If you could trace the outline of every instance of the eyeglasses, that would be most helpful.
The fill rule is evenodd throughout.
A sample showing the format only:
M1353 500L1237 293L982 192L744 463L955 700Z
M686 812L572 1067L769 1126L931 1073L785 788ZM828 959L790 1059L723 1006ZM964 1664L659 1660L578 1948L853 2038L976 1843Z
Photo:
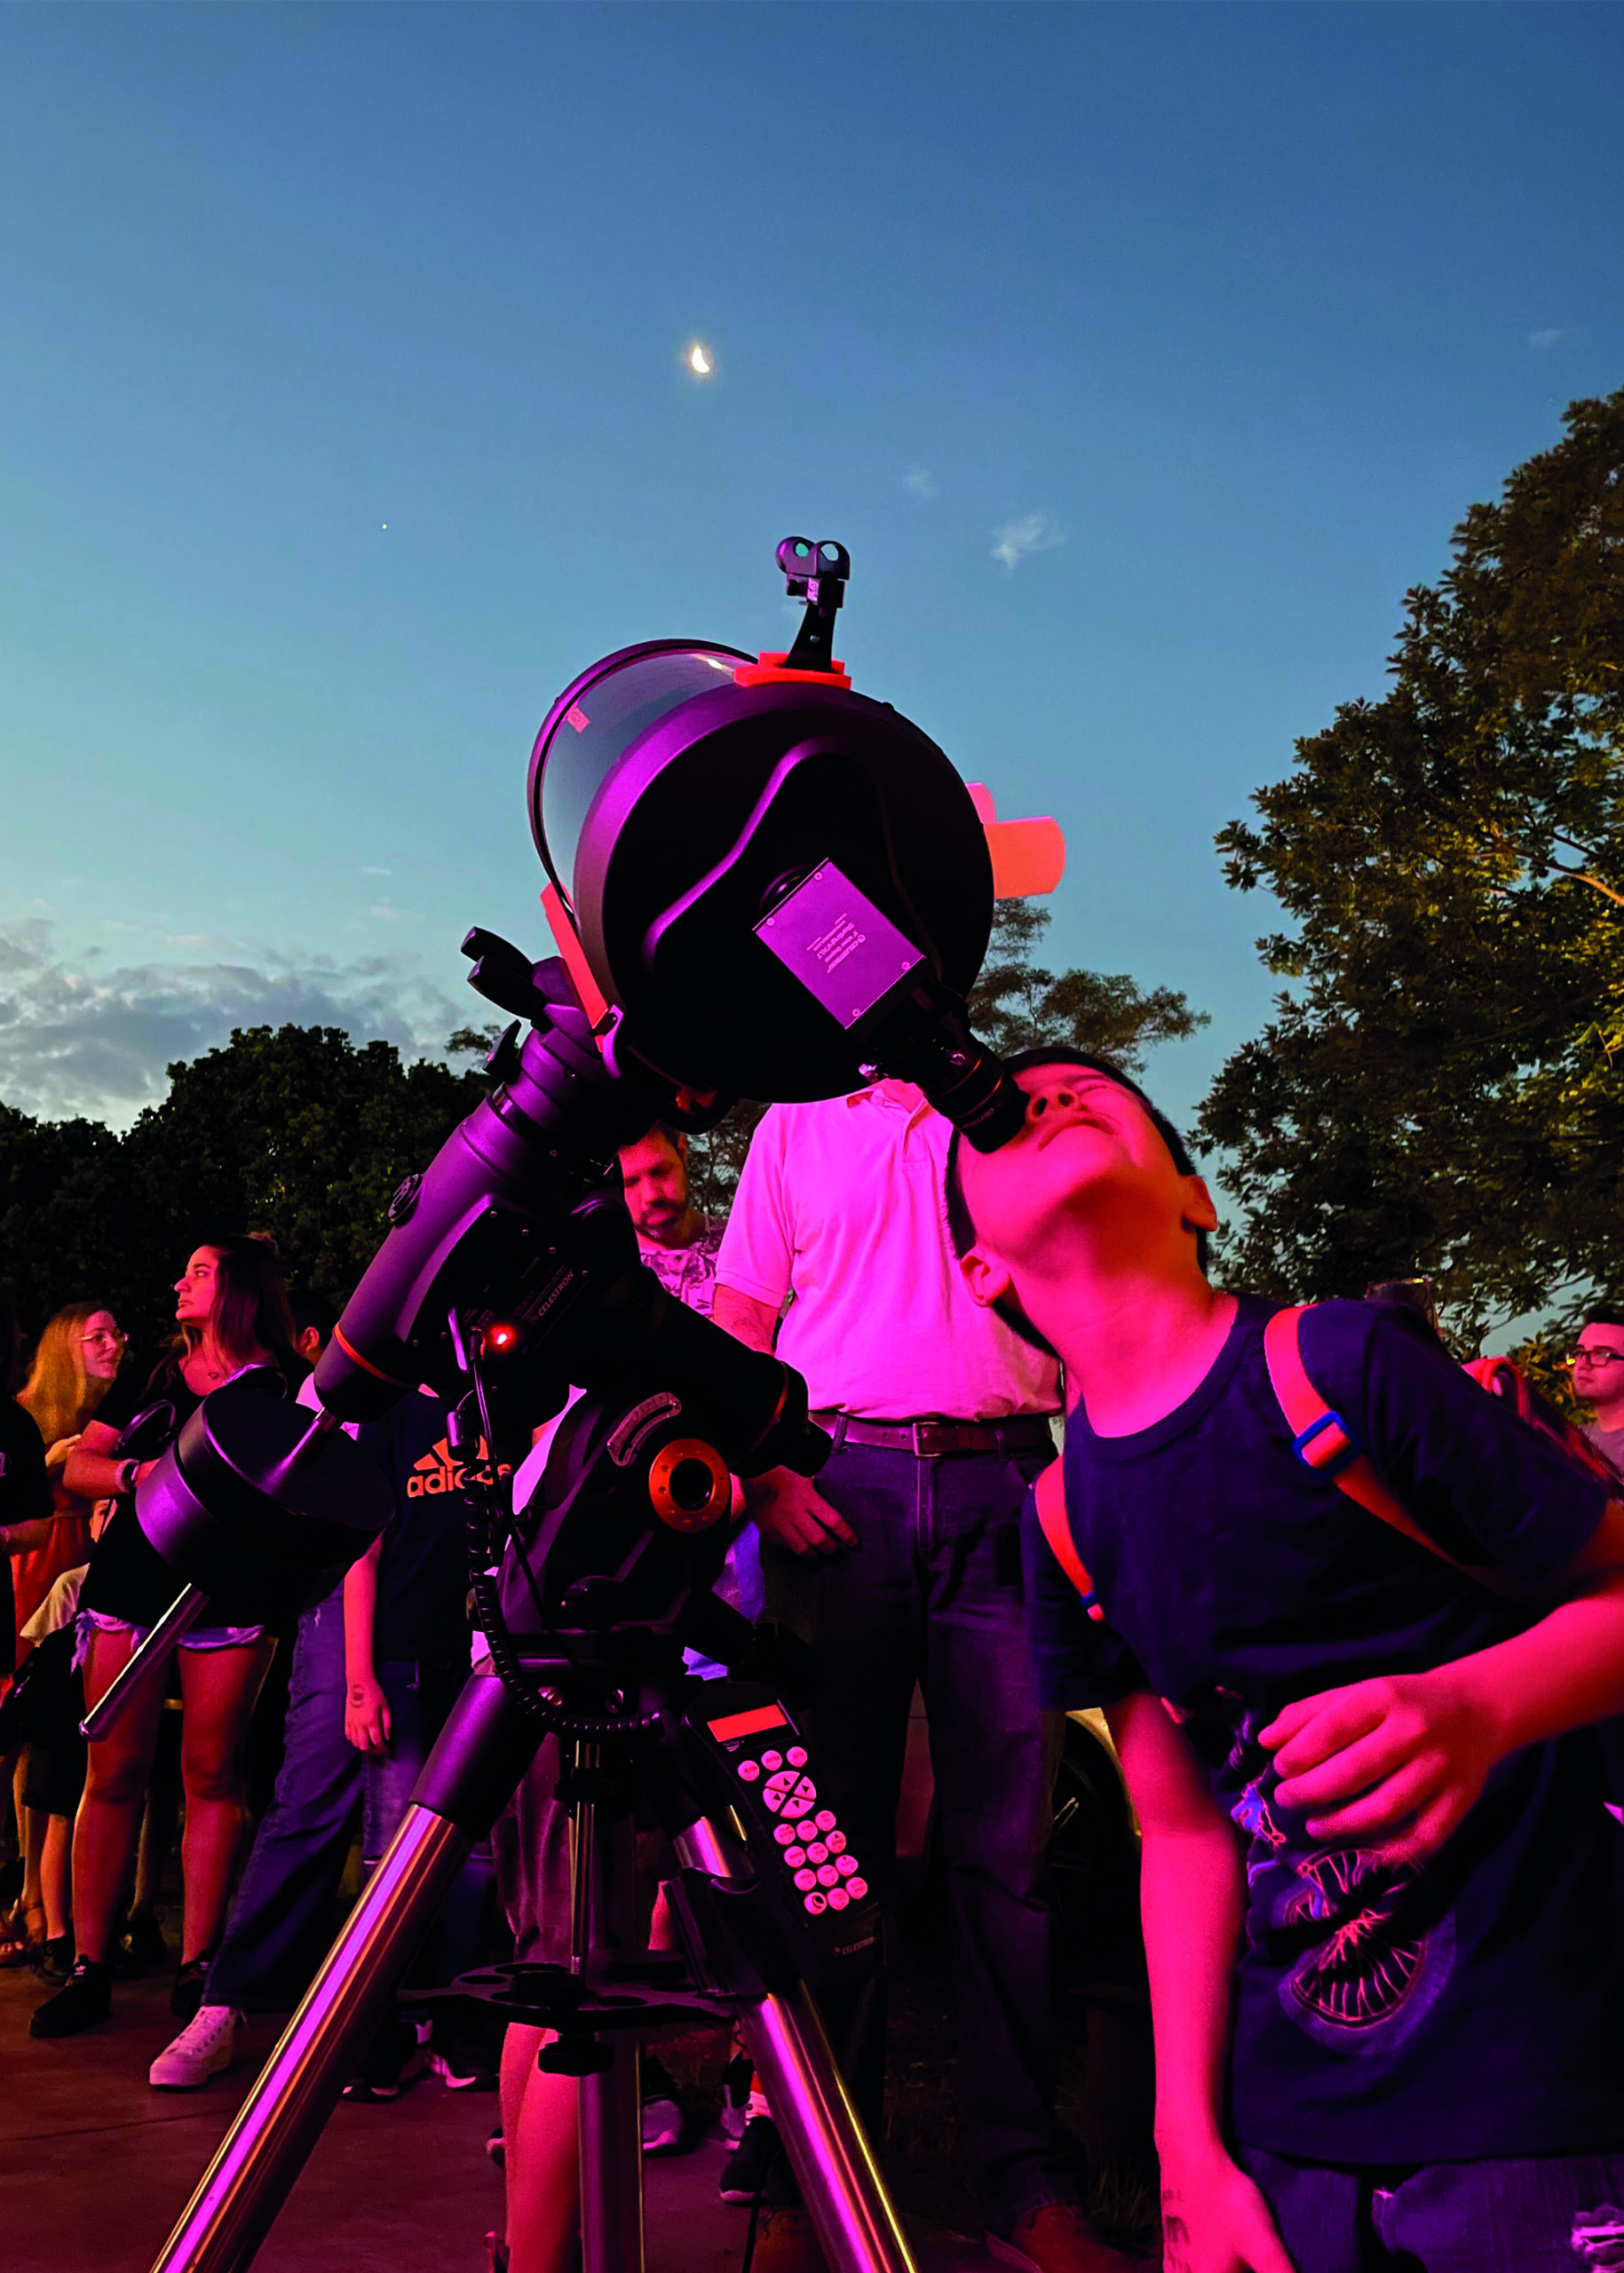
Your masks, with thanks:
M99 1329L83 1335L82 1340L87 1345L94 1343L108 1343L114 1346L123 1346L128 1338L119 1330Z
M1624 1363L1624 1351L1607 1348L1580 1346L1571 1352L1568 1361L1572 1366Z

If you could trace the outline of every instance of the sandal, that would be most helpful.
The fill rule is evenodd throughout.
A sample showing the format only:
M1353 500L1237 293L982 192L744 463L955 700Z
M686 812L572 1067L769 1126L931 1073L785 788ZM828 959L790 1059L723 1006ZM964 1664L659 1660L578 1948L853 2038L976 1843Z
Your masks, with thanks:
M0 1927L0 1969L17 1969L36 1964L44 1949L46 1920L42 1904L23 1905L20 1900ZM30 1921L37 1921L37 1931L30 1930Z

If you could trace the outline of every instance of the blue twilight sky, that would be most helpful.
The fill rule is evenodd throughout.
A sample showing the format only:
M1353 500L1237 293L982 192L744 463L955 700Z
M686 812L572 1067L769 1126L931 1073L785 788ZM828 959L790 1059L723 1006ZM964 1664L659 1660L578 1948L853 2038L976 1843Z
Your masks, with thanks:
M1052 932L1055 956L1185 988L1213 1026L1153 1064L1153 1086L1181 1116L1269 1005L1252 945L1271 910L1224 888L1210 839L1343 699L1380 692L1406 585L1439 572L1454 522L1522 458L1557 439L1563 404L1624 380L1618 158L1624 12L1613 5L787 5L9 6L0 11L0 1097L34 1112L129 1117L163 1089L162 1066L259 1019L336 1022L427 1049L473 1012L456 945L472 920L543 944L521 791L534 729L560 685L606 649L660 634L782 645L788 623L771 556L787 532L841 537L856 561L841 645L860 686L910 712L1009 812L1056 812L1072 848ZM705 384L681 365L696 337L717 359Z

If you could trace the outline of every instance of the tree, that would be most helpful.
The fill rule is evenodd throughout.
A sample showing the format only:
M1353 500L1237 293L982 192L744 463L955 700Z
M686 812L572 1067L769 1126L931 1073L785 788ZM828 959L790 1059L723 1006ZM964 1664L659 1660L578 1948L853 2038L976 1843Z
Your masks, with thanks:
M1271 888L1292 925L1258 942L1265 965L1290 983L1264 1034L1229 1059L1204 1104L1199 1135L1228 1154L1222 1181L1246 1210L1226 1260L1246 1280L1302 1297L1361 1291L1367 1279L1423 1271L1435 1279L1459 1331L1474 1339L1489 1322L1624 1283L1624 392L1569 407L1565 440L1512 472L1498 502L1473 506L1454 534L1452 566L1437 584L1409 591L1390 690L1379 701L1343 703L1327 730L1298 742L1293 775L1256 793L1260 825L1234 821L1218 837L1232 885Z
M1162 986L1145 992L1128 975L1105 975L1076 968L1056 974L1032 961L1051 921L1050 912L1020 898L996 901L987 957L968 1000L974 1032L1002 1055L1037 1045L1058 1044L1108 1057L1133 1074L1142 1070L1144 1050L1159 1041L1185 1039L1209 1022L1208 1013L1192 1011L1184 993Z
M171 1087L162 1105L141 1114L123 1144L127 1168L177 1252L211 1229L266 1229L275 1234L288 1280L306 1282L336 1301L348 1294L385 1232L387 1200L407 1173L425 1164L483 1091L483 1081L428 1059L403 1065L394 1046L378 1040L358 1047L338 1028L285 1026L237 1030L226 1046L169 1068Z
M1140 1071L1145 1049L1158 1041L1185 1038L1209 1021L1206 1013L1192 1012L1184 994L1164 987L1145 992L1126 975L1106 976L1075 968L1056 974L1032 961L1051 919L1050 912L1019 898L996 901L988 954L968 1001L974 1032L1002 1055L1041 1043L1054 1043L1110 1057L1129 1072ZM690 1164L696 1204L712 1216L725 1216L755 1129L767 1107L748 1099L736 1105L714 1131L690 1143Z
M98 1122L42 1123L0 1105L0 1266L28 1325L36 1329L59 1305L87 1295L110 1302L126 1329L149 1348L172 1319L171 1285L189 1248L214 1231L268 1230L276 1237L285 1273L339 1301L349 1292L384 1232L387 1200L406 1173L425 1164L482 1091L483 1081L427 1060L403 1066L394 1046L378 1041L358 1048L337 1028L239 1029L227 1045L169 1068L170 1093L122 1138Z
M0 1104L0 1269L26 1329L35 1330L64 1303L86 1297L110 1303L123 1321L147 1300L155 1264L148 1248L144 1209L121 1174L121 1140L102 1123L83 1119L58 1123L43 1122Z

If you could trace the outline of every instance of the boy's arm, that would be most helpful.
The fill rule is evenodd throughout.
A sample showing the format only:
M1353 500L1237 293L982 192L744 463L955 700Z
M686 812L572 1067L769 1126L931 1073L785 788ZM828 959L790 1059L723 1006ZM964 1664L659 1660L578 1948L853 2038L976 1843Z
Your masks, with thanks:
M1390 1858L1416 1859L1438 1849L1479 1797L1490 1770L1511 1752L1624 1712L1624 1503L1612 1501L1587 1545L1557 1581L1564 1598L1548 1616L1517 1636L1426 1673L1367 1681L1298 1701L1259 1734L1274 1753L1283 1805L1330 1810L1310 1816L1307 1829L1315 1839L1392 1837L1382 1851Z
M392 1728L388 1700L376 1675L373 1651L378 1567L384 1536L380 1532L364 1555L345 1573L343 1590L345 1672L345 1733L350 1743L367 1755L386 1753Z
M1261 2194L1232 2160L1221 2131L1234 1969L1245 1910L1245 1864L1235 1828L1214 1800L1202 1768L1158 1699L1142 1691L1105 1709L1143 1833L1141 1906L1153 2011L1156 2073L1156 2140L1161 2172L1165 2273L1293 2273Z

